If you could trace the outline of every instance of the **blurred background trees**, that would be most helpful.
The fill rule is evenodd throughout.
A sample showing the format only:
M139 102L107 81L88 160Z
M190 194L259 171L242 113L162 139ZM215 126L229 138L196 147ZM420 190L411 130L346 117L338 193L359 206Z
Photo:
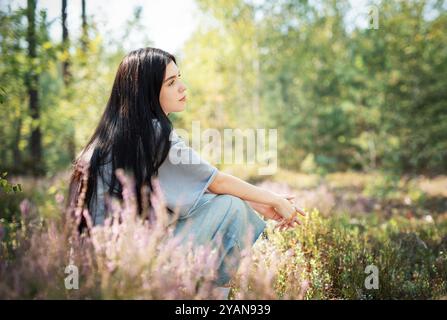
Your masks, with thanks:
M201 13L201 23L178 54L180 69L188 86L190 98L186 112L173 115L175 125L189 129L192 120L201 120L201 128L278 128L279 165L290 170L324 172L351 170L367 171L382 170L402 174L438 174L447 172L447 32L447 14L445 1L399 1L383 0L373 5L379 12L378 28L371 28L367 17L350 17L351 1L262 0L196 0ZM96 17L88 14L88 1L79 1L82 16L72 17L63 0L60 20L49 20L45 9L37 9L35 0L29 0L23 8L13 8L5 3L0 6L0 83L2 124L0 128L0 169L15 174L52 174L67 168L90 136L106 103L118 63L126 53L122 43L131 32L140 32L141 10L150 10L150 5L136 8L125 29L122 39L113 43L95 27ZM66 24L66 18L82 20L80 36L76 38ZM59 26L62 30L62 39L52 38L48 29ZM150 39L134 48L153 45Z

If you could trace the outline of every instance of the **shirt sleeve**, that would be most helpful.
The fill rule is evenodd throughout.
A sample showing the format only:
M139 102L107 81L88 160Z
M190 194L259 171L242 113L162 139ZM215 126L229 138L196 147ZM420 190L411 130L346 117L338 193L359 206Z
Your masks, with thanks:
M180 217L184 217L189 215L214 179L218 172L218 169L200 156L195 150L187 146L184 140L173 130L171 134L171 147L168 155L158 170L158 177L161 188L164 194L167 206L170 210L179 211Z

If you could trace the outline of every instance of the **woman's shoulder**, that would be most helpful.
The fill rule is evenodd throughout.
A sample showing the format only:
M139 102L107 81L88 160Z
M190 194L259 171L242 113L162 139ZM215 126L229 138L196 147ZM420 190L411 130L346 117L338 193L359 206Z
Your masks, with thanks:
M170 134L169 139L171 142L171 146L177 143L185 141L177 134L177 133L174 127L171 131ZM155 129L157 139L160 138L162 127L161 129L161 125L160 120L159 120L155 118L151 120L153 124Z

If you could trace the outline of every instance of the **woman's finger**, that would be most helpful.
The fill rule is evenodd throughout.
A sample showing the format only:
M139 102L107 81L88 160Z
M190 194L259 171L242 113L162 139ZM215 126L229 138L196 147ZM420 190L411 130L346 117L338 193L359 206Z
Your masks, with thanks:
M295 216L293 220L291 221L293 222L299 224L297 225L302 225L302 222Z
M282 231L290 229L296 227L296 225L295 225L289 221L288 221L284 219L276 225L274 229L279 229L277 230Z
M274 220L275 219L277 221L281 221L283 218L280 214L276 213L275 214Z
M286 223L286 228L288 229L292 229L296 228L299 224L295 222L291 222L287 224Z
M307 216L306 215L305 211L301 208L296 206L295 204L294 206L295 210L303 216Z
M289 225L293 227L300 225L302 225L301 221L296 218L298 217L295 217L291 218L288 222Z
M274 226L274 230L278 230L281 231L281 229L282 223L280 222Z

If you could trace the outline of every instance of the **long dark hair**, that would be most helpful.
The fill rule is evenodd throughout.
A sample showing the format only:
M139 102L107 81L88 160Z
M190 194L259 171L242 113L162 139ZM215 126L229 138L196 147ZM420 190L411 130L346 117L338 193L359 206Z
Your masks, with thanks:
M118 68L108 102L100 121L95 131L84 150L74 163L74 170L71 178L68 204L69 208L80 207L90 209L91 200L95 198L98 180L98 175L103 175L102 165L111 162L112 173L108 194L121 198L122 186L115 174L116 169L121 168L133 176L139 214L143 208L141 192L143 186L148 186L152 191L151 178L158 175L158 169L169 153L172 124L160 105L159 97L167 65L172 61L176 63L174 56L162 50L148 47L133 51L124 57ZM158 135L153 121L157 121L161 129ZM85 163L85 153L90 153L89 162ZM82 218L80 229L85 226L85 219ZM79 199L83 188L86 195Z

